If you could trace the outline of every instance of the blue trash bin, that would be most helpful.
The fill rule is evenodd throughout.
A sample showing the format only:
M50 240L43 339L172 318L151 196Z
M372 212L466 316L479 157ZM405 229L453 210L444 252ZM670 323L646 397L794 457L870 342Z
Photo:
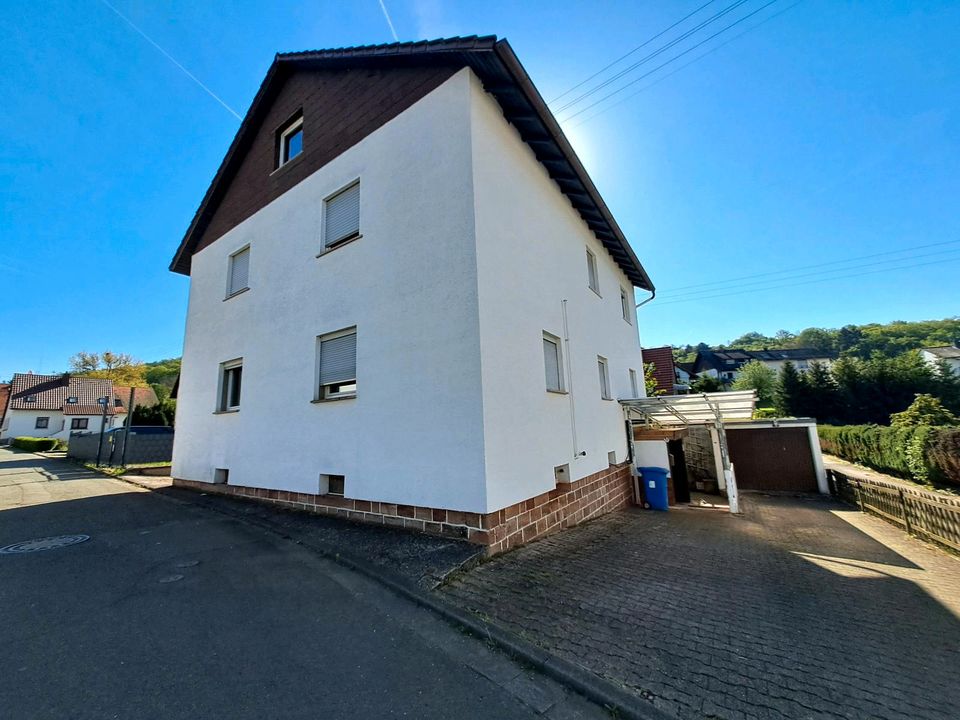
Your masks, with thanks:
M638 467L643 485L645 500L653 510L668 511L668 469L659 467Z

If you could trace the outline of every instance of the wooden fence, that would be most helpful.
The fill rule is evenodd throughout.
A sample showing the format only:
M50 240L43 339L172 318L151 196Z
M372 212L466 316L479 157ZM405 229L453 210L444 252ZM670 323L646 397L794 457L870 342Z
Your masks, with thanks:
M909 533L960 552L960 496L953 496L875 479L858 478L834 469L828 469L828 480L832 494L859 507L861 511L872 513L902 527Z

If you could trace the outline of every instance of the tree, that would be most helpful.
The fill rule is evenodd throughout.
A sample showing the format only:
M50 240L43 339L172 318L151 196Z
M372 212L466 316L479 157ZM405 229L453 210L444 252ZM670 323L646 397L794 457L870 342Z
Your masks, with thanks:
M740 368L739 375L732 385L733 390L756 390L758 398L758 405L763 406L768 406L772 404L777 383L777 372L758 361L752 361L745 364Z
M792 362L786 361L780 371L774 395L775 408L783 416L802 416L803 413L799 411L803 404L804 390L803 379Z
M144 375L144 365L127 353L114 353L108 350L100 353L79 352L70 358L71 371L75 374L88 377L108 379L119 385L142 386L147 385Z
M171 358L144 364L144 376L147 382L156 389L157 386L163 386L169 389L172 388L180 371L181 362L181 358Z
M840 415L841 401L840 389L829 368L822 363L814 361L810 365L809 369L802 377L803 398L798 407L804 416L815 417L819 422L832 424L837 422Z
M716 392L721 390L722 386L718 378L705 374L704 374L698 376L691 384L691 392L696 393Z
M907 409L901 412L890 414L890 425L897 428L918 426L922 425L933 426L956 425L960 420L942 405L938 399L928 394L917 394L915 399Z
M654 375L655 369L655 363L644 363L644 380L647 397L664 394L664 390L656 390L657 381Z

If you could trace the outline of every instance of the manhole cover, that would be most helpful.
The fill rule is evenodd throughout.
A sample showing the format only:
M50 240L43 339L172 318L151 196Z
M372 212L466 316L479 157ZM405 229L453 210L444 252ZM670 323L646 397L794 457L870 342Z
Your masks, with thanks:
M58 549L83 542L89 540L91 536L80 534L74 535L66 535L37 539L16 543L0 548L0 554L19 554Z

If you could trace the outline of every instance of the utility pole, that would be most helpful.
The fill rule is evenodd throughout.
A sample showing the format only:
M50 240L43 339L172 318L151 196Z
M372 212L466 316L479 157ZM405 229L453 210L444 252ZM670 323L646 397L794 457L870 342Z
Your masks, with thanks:
M101 459L105 428L110 399L109 395L108 397L100 398L103 406L102 413L102 417L98 443L98 447L96 459L96 466L101 467Z
M127 415L124 433L123 436L123 446L120 465L122 467L126 467L126 460L129 437L129 435L132 423L132 418L134 407L135 388L131 385L127 407Z

